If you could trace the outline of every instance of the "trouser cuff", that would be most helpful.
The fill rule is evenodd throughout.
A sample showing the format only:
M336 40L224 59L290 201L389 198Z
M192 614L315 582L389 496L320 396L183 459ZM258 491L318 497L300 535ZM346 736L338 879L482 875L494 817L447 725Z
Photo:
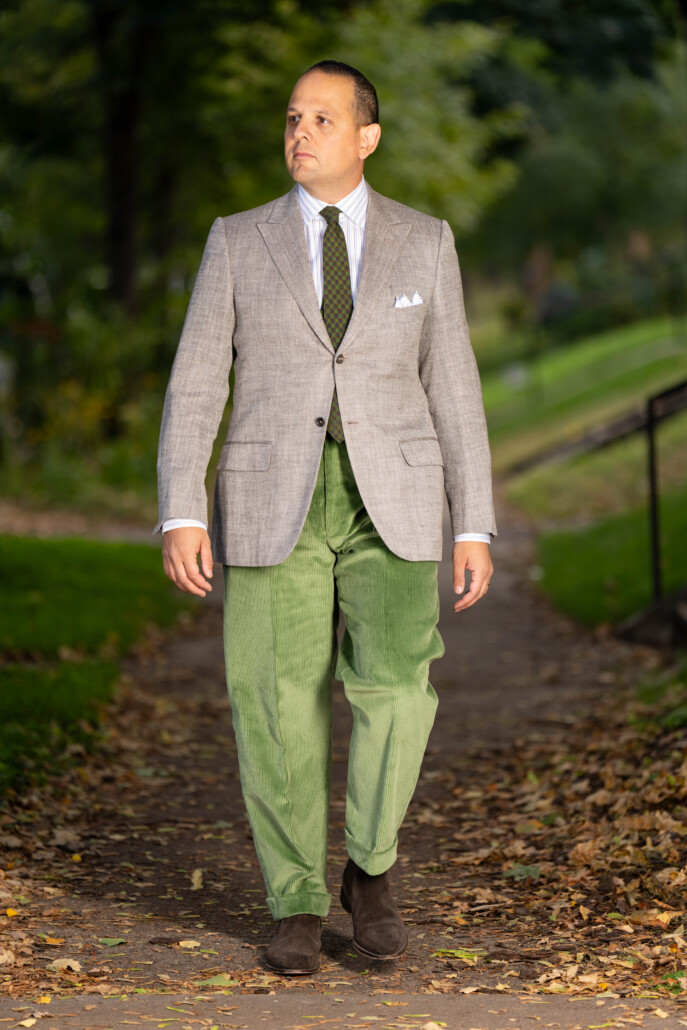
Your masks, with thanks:
M269 909L274 919L279 920L296 914L313 914L325 918L328 914L332 896L328 893L297 892L278 896L268 896L266 900Z
M372 852L357 843L345 827L345 840L348 854L358 866L370 875L378 875L384 872L392 866L396 860L397 854L397 837L390 847L383 851Z

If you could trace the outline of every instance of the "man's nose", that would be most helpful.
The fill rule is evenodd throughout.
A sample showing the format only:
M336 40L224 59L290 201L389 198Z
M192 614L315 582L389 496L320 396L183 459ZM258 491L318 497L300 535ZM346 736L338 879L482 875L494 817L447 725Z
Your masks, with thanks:
M311 135L311 131L303 122L299 122L299 124L295 128L294 135L297 140L305 139L309 139Z

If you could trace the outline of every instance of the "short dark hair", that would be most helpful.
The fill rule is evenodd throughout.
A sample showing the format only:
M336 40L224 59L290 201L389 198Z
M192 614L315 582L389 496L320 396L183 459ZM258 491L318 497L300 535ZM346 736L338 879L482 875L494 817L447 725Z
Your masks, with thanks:
M378 122L379 118L378 98L375 88L365 75L346 63L329 59L325 59L311 66L306 73L315 70L319 70L328 74L349 78L354 82L354 112L356 123L356 128Z

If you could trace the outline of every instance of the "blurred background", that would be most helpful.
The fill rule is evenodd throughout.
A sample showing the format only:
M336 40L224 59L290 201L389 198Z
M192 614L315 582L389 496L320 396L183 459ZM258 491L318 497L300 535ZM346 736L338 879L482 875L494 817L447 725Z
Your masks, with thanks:
M27 656L52 665L53 696L77 697L84 656L92 660L84 690L90 697L98 664L106 694L115 659L148 621L171 621L189 601L166 590L157 548L81 540L115 523L145 541L156 520L156 452L164 392L203 246L213 218L263 203L291 187L283 162L284 109L296 78L316 60L331 56L359 67L377 87L384 136L365 173L376 190L451 222L456 236L472 338L480 369L499 491L537 533L537 561L530 574L562 610L589 626L614 625L687 582L687 416L680 389L655 408L654 469L659 498L653 574L648 509L647 399L687 381L687 4L682 0L358 0L259 0L6 0L0 18L0 639L5 682L32 707ZM50 527L77 527L70 539L50 540ZM95 566L103 589L94 597L91 583Z

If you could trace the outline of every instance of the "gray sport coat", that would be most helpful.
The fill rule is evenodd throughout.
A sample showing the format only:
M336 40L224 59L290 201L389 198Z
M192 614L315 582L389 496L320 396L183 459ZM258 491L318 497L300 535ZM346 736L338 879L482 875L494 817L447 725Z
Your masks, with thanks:
M229 371L234 362L235 382L227 437L219 456L211 532L213 560L227 565L264 566L282 563L294 548L305 520L317 478L333 391L336 386L348 453L360 495L376 529L392 552L407 560L441 560L444 492L448 500L453 535L466 532L496 533L492 495L490 452L479 376L466 321L458 260L449 224L385 197L368 186L369 201L361 276L354 310L339 349L332 346L318 305L296 187L269 204L213 221L192 293L164 401L158 456L159 520L153 532L160 532L163 520L175 517L208 521L205 479L212 449L229 395ZM396 307L396 297L412 298L417 291L423 303Z

